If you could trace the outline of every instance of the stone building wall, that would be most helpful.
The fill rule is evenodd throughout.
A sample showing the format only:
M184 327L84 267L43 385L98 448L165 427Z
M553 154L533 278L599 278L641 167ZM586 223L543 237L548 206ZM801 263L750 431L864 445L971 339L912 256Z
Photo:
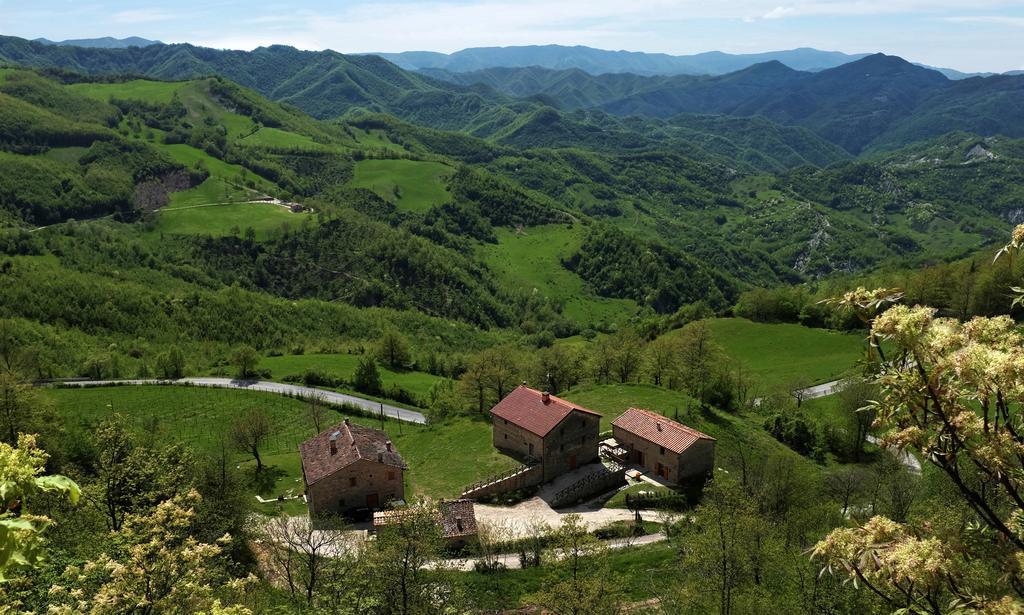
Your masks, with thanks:
M389 500L404 499L404 474L402 468L377 463L371 460L361 459L308 487L307 497L310 515L341 514L363 507L378 508L383 507ZM372 495L376 495L377 505L372 504Z

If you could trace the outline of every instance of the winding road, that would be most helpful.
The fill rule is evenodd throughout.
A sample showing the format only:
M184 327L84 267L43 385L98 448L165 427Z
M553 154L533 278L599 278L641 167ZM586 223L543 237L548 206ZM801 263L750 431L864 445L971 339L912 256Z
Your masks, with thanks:
M61 385L67 387L85 387L139 385L183 385L246 390L273 393L294 397L307 397L319 394L327 403L335 405L349 404L358 406L369 412L378 414L382 411L385 416L406 422L418 424L427 424L427 418L419 412L351 395L325 389L267 381L254 381L212 377L190 377L175 380L145 379L113 380L82 380L62 381Z

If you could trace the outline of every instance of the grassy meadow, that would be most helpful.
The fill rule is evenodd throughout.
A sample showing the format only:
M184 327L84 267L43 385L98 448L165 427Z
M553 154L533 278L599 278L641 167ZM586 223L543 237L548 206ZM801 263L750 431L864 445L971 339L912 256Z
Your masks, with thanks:
M445 182L454 169L447 165L436 162L399 159L401 160L361 160L355 164L355 175L351 183L353 187L365 188L373 191L383 198L396 203L399 209L416 212L425 212L433 206L448 202L450 198Z
M785 386L804 381L807 385L825 382L840 378L854 367L863 354L864 340L861 334L843 333L793 324L765 324L737 318L708 319L714 341L724 348L729 356L747 367L763 386L774 387Z
M549 225L530 228L521 233L506 229L496 229L498 244L486 244L482 247L484 260L493 271L511 285L527 292L537 292L563 304L565 316L584 325L591 325L604 322L614 322L637 311L637 305L633 300L598 297L589 290L581 278L563 266L562 259L570 256L580 247L582 231L578 226Z

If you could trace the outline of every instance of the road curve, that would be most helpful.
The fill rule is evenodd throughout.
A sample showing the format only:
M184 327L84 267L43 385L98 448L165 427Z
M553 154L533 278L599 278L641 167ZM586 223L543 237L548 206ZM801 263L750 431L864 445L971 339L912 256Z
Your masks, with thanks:
M839 392L842 380L836 380L798 390L801 398L805 400L818 398L832 395Z
M136 385L186 385L236 389L266 392L295 397L306 397L316 394L322 396L325 401L334 405L349 404L358 406L369 412L378 414L382 411L388 417L415 424L427 424L427 419L422 413L347 394L319 388L267 381L253 381L211 377L191 377L174 380L145 379L111 380L78 380L66 381L59 383L64 387L77 386L82 387Z

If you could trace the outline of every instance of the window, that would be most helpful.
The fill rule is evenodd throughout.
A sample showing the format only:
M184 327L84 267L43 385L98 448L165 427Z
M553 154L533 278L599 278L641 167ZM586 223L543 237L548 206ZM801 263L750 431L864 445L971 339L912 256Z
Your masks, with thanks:
M339 509L344 509L345 507L345 500L343 499L339 499L338 501L338 505Z
M585 436L581 436L580 439L580 446L583 446L585 443Z
M504 434L504 439L507 440L508 438L508 434L506 434L508 433Z
M356 487L357 485L357 478L353 476L349 478L349 486L352 487Z
M396 475L394 471L388 471L387 476L388 480L395 480Z
M564 451L565 449L565 445L564 443L560 445L560 451Z
M665 453L665 449L662 445L662 447L660 447L660 454L664 455Z
M504 420L504 425L508 425L508 420Z
M532 454L533 454L534 450L534 446L533 443L529 443L528 448L529 446L529 453Z

